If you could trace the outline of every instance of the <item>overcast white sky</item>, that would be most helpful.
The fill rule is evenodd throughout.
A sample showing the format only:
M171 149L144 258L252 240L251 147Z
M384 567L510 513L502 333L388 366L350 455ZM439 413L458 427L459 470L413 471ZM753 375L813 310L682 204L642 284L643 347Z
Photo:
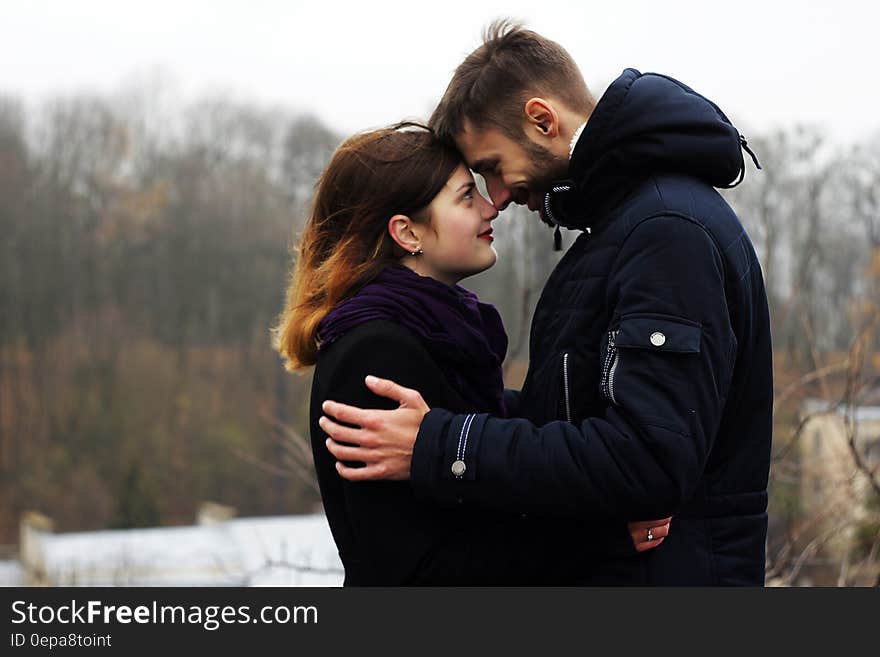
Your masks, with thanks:
M316 0L150 0L0 0L0 93L12 93L31 101L70 91L113 92L137 78L170 78L184 98L222 90L243 99L313 112L343 133L390 123L404 117L427 117L460 60L479 43L481 30L493 17L510 16L524 20L529 27L561 43L574 57L597 96L626 66L673 75L718 103L746 134L803 121L819 125L837 140L853 141L880 129L879 4L862 0L827 2L784 0L737 0L727 3L691 0L614 0L563 2L450 0L431 3L379 0L347 4Z

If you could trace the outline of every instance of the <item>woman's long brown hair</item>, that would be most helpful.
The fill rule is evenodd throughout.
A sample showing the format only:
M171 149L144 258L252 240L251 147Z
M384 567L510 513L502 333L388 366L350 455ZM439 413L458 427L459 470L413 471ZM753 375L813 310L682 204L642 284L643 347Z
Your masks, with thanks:
M318 326L329 311L375 277L381 269L399 260L405 253L391 238L387 230L388 221L394 214L403 214L420 223L430 222L425 209L446 183L462 160L459 154L436 138L429 128L419 123L405 122L390 127L352 136L337 149L318 181L310 216L303 232L285 306L273 331L275 347L283 357L287 370L298 370L314 364L318 353Z

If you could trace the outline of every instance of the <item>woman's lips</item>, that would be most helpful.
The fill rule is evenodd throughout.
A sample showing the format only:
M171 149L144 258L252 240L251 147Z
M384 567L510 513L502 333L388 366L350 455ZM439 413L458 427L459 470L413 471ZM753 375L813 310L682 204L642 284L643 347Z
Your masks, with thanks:
M484 239L490 242L490 243L494 241L494 239L492 235L493 230L489 229L483 233L479 234L477 238Z

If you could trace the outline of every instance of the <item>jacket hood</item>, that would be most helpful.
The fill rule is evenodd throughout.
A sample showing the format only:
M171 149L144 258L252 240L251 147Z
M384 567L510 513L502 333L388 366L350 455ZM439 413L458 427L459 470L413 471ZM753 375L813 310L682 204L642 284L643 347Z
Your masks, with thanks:
M655 73L643 74L629 67L604 93L588 121L572 155L568 181L559 181L545 199L545 208L550 210L550 219L565 227L582 229L600 222L602 210L623 197L646 176L655 173L680 173L696 177L715 187L732 187L740 182L744 173L743 147L748 150L746 142L720 109L712 102L677 80Z

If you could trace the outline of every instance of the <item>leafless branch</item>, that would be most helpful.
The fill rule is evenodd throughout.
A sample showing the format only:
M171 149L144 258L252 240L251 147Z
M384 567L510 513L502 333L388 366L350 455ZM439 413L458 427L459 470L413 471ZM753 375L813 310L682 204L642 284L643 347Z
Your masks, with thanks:
M880 555L880 529L878 529L870 550L863 560L855 568L856 573L860 574L865 571L873 565L875 569L878 562L878 555ZM880 586L880 568L877 568L878 579L875 581L874 586Z
M265 413L261 413L261 417L275 429L275 439L284 452L280 460L280 464L267 462L240 449L232 450L236 457L270 474L288 479L296 479L305 484L316 493L320 493L315 472L310 442L288 425Z
M786 578L789 584L796 582L801 570L808 560L814 556L822 546L839 533L842 528L846 526L846 522L837 523L830 529L824 532L812 540L802 551L795 561L791 571Z
M825 378L846 371L849 365L847 360L842 362L830 365L809 372L790 384L777 395L774 401L774 413L780 408L785 401L800 389L817 380Z
M880 320L880 313L875 313L853 342L850 351L849 363L844 400L845 407L844 422L849 450L857 469L864 475L876 495L880 496L880 480L877 475L877 467L868 463L857 443L858 433L858 424L855 416L858 400L859 381L864 364L865 352L873 336L873 332Z
M787 441L777 454L773 456L772 461L774 464L782 461L788 457L789 453L799 440L805 427L815 418L833 413L839 404L835 401L829 402L828 407L808 413L800 417L798 424L792 431Z

